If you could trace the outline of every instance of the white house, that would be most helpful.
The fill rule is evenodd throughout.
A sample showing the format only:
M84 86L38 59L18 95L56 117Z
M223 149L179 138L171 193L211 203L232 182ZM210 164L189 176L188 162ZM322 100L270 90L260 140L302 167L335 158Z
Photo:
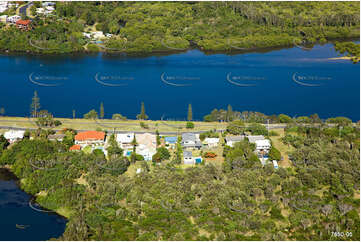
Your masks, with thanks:
M43 14L45 10L44 8L36 8L36 13L41 14Z
M262 139L264 140L256 140L255 142L256 146L256 150L259 151L270 151L268 150L272 147L271 146L270 140L266 139Z
M279 168L278 164L276 160L274 160L272 161L275 169L278 169Z
M136 149L136 153L142 155L146 161L151 161L154 154L156 154L156 150L155 148L147 147L147 146L143 144L138 144L140 145L137 145Z
M195 161L192 155L192 152L190 151L184 151L183 154L183 163L185 164L192 165L190 164L195 164Z
M157 148L156 140L156 136L153 134L147 133L143 133L145 134L136 134L136 143L137 141L136 153L141 155L143 156L145 160L152 160L152 156L156 153L156 146Z
M17 21L21 19L21 16L17 15L12 15L14 16L10 16L7 18L7 22L15 24Z
M132 142L134 138L134 133L121 133L116 135L116 140L121 148L125 150L130 149L133 147Z
M202 145L199 138L199 135L197 135L193 133L183 133L182 135L182 139L181 144L184 149L188 148L193 149L198 148L196 149L200 149Z
M7 21L8 15L1 15L0 18L0 22L6 23Z
M0 13L1 13L7 10L8 8L8 2L6 1L1 1L0 4Z
M209 137L205 138L204 143L206 145L211 148L217 147L219 142L219 138L207 138Z
M243 140L244 140L245 136L244 135L241 135L237 136L227 136L225 139L227 147L228 146L233 147L235 143L239 142Z
M82 33L84 37L89 38L91 38L91 34L89 33L84 32Z
M92 34L90 35L92 35L94 39L98 39L105 38L105 36L102 31L94 31L90 33Z
M50 6L54 6L57 4L53 2L43 2L42 5L43 7Z
M45 9L50 12L54 11L56 9L54 7L50 6L46 6Z
M263 140L265 139L263 135L248 135L247 137L250 143L254 143L258 140Z
M13 143L19 140L23 139L25 131L21 130L10 130L6 132L5 131L4 137L11 143Z

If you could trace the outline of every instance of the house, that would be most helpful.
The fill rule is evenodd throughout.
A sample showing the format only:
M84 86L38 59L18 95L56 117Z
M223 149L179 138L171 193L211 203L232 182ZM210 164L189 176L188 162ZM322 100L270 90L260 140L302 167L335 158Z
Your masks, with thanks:
M1 1L0 4L0 13L4 12L5 11L9 8L8 6L8 2L6 1Z
M5 23L7 22L8 15L1 15L0 18L0 22Z
M4 133L4 137L10 142L8 143L13 143L19 140L22 140L24 136L25 131L21 130L10 130Z
M53 2L43 2L42 5L43 7L50 6L54 6L57 4Z
M258 140L263 140L265 139L263 135L248 135L247 137L250 143L254 143Z
M175 143L176 144L178 139L177 136L173 136L169 137L165 137L164 140L166 145L171 147L175 147Z
M75 144L79 144L80 146L84 147L88 145L95 146L104 146L105 134L104 132L94 131L84 131L86 132L81 132L76 135L75 138Z
M39 14L44 14L45 9L43 8L36 8L36 13Z
M244 140L245 136L244 135L241 135L237 136L227 136L225 139L227 147L228 146L233 147L235 143L239 142L243 140Z
M202 145L201 141L200 143L199 135L197 135L193 133L183 133L182 135L182 139L181 144L183 148L188 149L186 148L195 149L200 149Z
M264 151L268 152L271 147L271 145L270 140L266 139L262 139L264 140L256 140L255 142L256 146L256 150L259 151Z
M10 23L14 24L19 20L21 19L21 16L17 15L12 15L14 16L10 16L7 18L7 22Z
M136 153L139 154L143 156L145 160L152 160L153 155L156 153L156 149L157 145L156 140L156 135L148 133L144 133L142 134L137 134L135 135L137 144L136 149Z
M90 39L91 38L91 34L89 33L83 32L83 34L82 32L83 36Z
M190 151L183 151L183 163L188 165L193 164L195 164L195 161L192 155L192 152Z
M49 135L48 138L48 140L53 141L61 141L59 142L63 141L63 140L65 136L65 134L52 134L54 135Z
M275 169L278 169L279 168L278 164L276 160L274 160L272 161Z
M77 151L81 150L81 146L79 145L74 145L70 147L69 150L72 151Z
M94 31L90 33L92 34L90 35L92 35L94 39L98 39L105 38L105 36L102 31Z
M219 138L212 138L206 137L203 143L203 144L210 148L212 148L217 147L219 142Z
M117 141L119 145L123 150L132 149L133 147L132 143L134 138L134 133L122 133L120 134L116 134L116 141Z
M30 30L31 28L31 20L23 20L19 19L21 20L16 21L16 26L20 29L26 30Z
M56 9L55 8L51 6L47 6L45 7L46 11L52 12Z

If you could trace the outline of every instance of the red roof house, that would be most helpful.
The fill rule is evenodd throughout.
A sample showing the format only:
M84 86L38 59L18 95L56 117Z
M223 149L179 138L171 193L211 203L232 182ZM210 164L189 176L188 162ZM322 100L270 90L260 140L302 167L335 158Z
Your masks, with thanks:
M81 132L76 135L75 138L75 143L77 144L81 143L82 144L87 143L91 143L104 142L105 137L105 133L104 132L94 131L84 131L86 132Z
M30 23L31 25L31 20L18 20L17 22L16 20L16 25L19 29L23 29L28 30L31 28Z
M77 150L81 150L81 146L79 145L74 145L69 148L70 151Z

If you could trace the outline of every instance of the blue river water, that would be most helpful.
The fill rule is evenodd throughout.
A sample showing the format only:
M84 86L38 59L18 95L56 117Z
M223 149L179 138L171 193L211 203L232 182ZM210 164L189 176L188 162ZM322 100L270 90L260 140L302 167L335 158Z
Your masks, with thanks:
M51 238L56 238L61 236L65 230L66 220L58 215L51 213L47 213L36 211L29 207L30 195L24 192L18 187L16 177L5 169L0 168L0 241L29 241L48 240ZM20 229L15 225L20 225Z
M298 47L271 51L263 53L258 52L232 55L220 54L206 54L198 50L190 50L186 52L161 56L139 57L110 56L103 54L67 56L16 56L0 55L0 107L4 107L7 116L28 116L32 97L35 90L38 92L42 109L46 109L58 117L72 117L72 109L76 110L76 118L93 109L99 110L100 102L104 103L105 117L110 119L113 113L120 113L133 120L140 111L140 103L144 101L146 112L151 119L177 119L182 120L186 118L188 103L192 104L193 118L200 120L215 108L226 108L229 103L236 111L256 111L268 114L278 114L283 113L293 116L309 115L317 112L321 118L340 116L346 116L357 122L360 118L360 64L354 64L349 60L329 60L339 55L334 51L333 44L317 45L309 51Z

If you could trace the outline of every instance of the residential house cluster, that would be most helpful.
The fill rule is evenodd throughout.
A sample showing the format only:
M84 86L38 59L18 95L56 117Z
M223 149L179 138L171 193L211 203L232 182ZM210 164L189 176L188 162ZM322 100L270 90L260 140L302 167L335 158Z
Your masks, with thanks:
M121 148L124 150L124 155L129 157L133 151L134 139L135 137L136 145L136 154L142 155L145 158L143 159L148 161L151 160L153 156L156 152L157 145L156 141L156 137L154 134L146 133L141 134L127 133L121 133L116 135L116 140Z
M1 22L10 24L15 25L20 29L25 30L30 30L31 28L31 20L23 20L22 21L21 16L17 15L7 16L9 15L2 15L1 14L0 19Z

